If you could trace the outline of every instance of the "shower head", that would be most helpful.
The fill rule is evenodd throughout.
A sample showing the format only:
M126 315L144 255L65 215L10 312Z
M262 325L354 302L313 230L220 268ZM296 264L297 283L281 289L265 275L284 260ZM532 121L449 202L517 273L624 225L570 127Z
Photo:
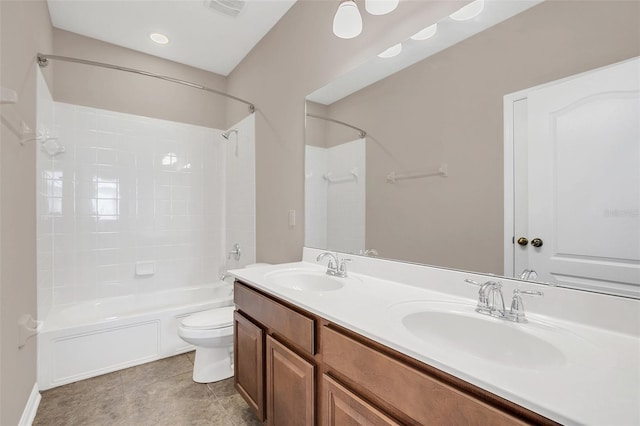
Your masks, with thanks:
M228 140L231 134L234 133L238 134L238 130L236 129L231 129L227 131L222 133L222 137Z

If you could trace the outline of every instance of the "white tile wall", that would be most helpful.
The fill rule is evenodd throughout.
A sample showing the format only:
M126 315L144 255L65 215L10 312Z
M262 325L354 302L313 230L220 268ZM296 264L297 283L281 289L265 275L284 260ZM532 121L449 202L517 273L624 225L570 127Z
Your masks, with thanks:
M38 179L38 315L42 320L52 306L102 297L136 294L215 281L226 266L226 248L238 240L244 248L241 262L255 262L255 209L254 124L252 115L237 125L240 132L237 158L229 142L223 139L219 130L54 102L43 81L39 86L38 127L54 129L67 151L53 158L38 149L37 167ZM136 276L135 262L155 261L155 275Z
M322 148L306 146L306 168L305 209L306 246L323 248L350 253L359 253L365 249L366 191L366 139L359 139L354 141L326 149ZM357 171L357 178L330 184L323 176L328 173L335 178L349 177L352 170Z
M226 211L226 253L232 250L234 243L238 243L241 248L241 258L237 261L227 256L227 269L232 269L256 262L255 225L256 218L255 201L255 115L252 114L233 126L239 132L231 134L229 140L222 139L226 145Z
M37 237L37 276L38 318L44 318L40 312L47 314L53 303L54 261L53 249L54 245L54 221L59 218L57 214L41 215L42 211L60 211L62 207L60 197L53 194L60 194L62 189L56 175L52 170L47 170L45 159L38 151L36 162L38 172L36 206L38 217L36 225ZM37 73L37 107L36 111L37 117L37 133L46 130L54 129L54 101L42 74L38 69ZM52 197L44 197L50 192Z

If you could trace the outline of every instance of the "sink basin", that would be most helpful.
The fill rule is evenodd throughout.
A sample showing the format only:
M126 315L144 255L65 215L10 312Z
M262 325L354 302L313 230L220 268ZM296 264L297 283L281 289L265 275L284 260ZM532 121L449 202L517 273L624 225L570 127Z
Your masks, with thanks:
M477 313L472 306L446 309L447 305L430 307L409 313L401 317L402 326L415 337L432 346L440 348L450 348L464 353L470 356L507 366L532 369L565 365L568 359L558 343L564 337L552 335L560 333L547 327L537 326L533 324L517 324Z
M292 270L286 271L277 271L266 276L267 281L277 286L302 292L315 292L320 293L334 291L343 288L349 277L345 278L334 277L330 276L323 272L315 271Z
M436 352L447 358L456 355L474 358L508 367L535 369L560 367L568 365L570 360L575 361L576 355L586 352L593 352L595 348L584 339L565 329L531 320L524 324L515 323L475 312L475 305L465 303L429 300L419 300L400 303L389 307L389 311L399 332L421 341L427 351Z

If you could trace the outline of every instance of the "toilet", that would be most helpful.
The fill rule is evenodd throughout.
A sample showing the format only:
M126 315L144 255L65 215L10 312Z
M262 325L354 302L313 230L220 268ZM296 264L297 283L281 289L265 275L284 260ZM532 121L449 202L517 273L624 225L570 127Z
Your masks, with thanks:
M186 342L196 346L193 376L194 381L200 383L208 383L223 380L233 376L234 372L233 365L233 318L234 306L228 306L204 311L191 315L184 319L178 329L178 335Z
M229 306L204 311L193 314L183 319L178 331L179 337L196 347L193 375L193 381L200 383L208 383L223 380L233 376L234 372L233 361L233 313L236 306ZM245 266L244 268L253 268L270 265L266 263L256 263Z

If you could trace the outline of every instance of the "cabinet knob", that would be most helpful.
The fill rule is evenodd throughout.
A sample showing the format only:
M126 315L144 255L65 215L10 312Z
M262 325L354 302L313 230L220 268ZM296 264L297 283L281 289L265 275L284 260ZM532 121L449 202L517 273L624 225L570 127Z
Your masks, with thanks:
M531 245L534 247L541 247L543 244L543 240L539 238L535 238L531 241Z
M525 237L520 237L519 239L518 237L517 243L521 246L526 246L528 243L529 242L527 238Z

